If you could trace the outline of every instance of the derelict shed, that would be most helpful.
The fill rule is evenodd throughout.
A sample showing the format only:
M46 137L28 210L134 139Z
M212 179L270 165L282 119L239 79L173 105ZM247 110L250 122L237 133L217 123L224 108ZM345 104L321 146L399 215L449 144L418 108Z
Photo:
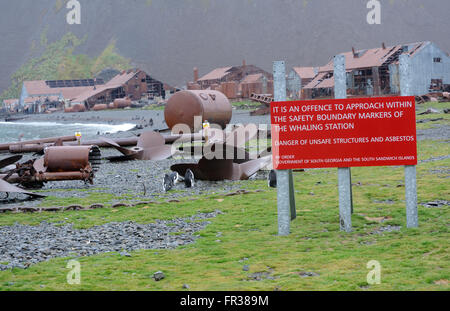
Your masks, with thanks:
M21 111L25 110L25 107L30 105L34 106L31 112L36 113L42 112L43 110L41 106L50 99L54 102L58 101L62 102L66 100L70 100L91 89L104 84L103 79L82 79L80 80L50 80L24 81L18 106Z
M411 58L410 63L411 61L412 72L410 89L413 95L422 95L435 92L450 92L450 58L449 54L443 51L435 44L431 42L424 42L421 46L414 50L410 50L407 52ZM399 68L399 64L397 60L396 62L390 65L391 81L391 87L396 94L400 94L399 87L399 80L398 76Z
M206 89L222 91L229 99L233 99L243 97L248 99L253 92L261 93L265 89L270 89L270 86L272 78L271 74L256 66L252 65L246 65L245 60L242 66L226 67L217 68L200 78L198 78L198 71L196 67L194 70L194 83L188 83L188 89L195 90L195 89L208 90Z
M107 104L114 101L115 99L128 98L133 101L137 101L143 99L153 99L156 97L164 98L166 94L165 85L161 82L153 78L144 71L137 69L124 71L114 77L105 84L98 87L94 87L82 93L71 101L72 104L85 104L89 109L98 104Z
M293 67L291 71L289 72L287 80L287 86L288 96L297 99L301 97L300 94L301 89L309 83L315 78L319 71L319 67Z
M437 91L446 91L450 86L450 60L449 55L438 48L434 43L428 42L417 42L419 43L404 44L388 47L383 44L380 48L356 51L353 47L351 52L340 54L345 56L347 79L347 92L349 96L380 96L400 93L399 70L398 66L400 55L405 54L410 55L412 68L411 87L413 95L421 95ZM333 91L334 86L333 71L333 59L325 66L320 68L316 77L304 87L305 91L305 98L310 98L334 96Z

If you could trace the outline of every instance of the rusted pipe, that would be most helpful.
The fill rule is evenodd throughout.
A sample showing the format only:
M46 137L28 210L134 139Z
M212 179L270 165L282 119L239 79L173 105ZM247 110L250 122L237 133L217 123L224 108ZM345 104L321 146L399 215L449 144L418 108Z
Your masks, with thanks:
M4 151L8 151L10 148L10 146L17 145L28 145L37 144L54 143L58 141L68 142L69 141L76 141L76 137L74 136L66 136L62 137L57 137L49 138L34 140L19 142L12 143L0 144L0 150Z

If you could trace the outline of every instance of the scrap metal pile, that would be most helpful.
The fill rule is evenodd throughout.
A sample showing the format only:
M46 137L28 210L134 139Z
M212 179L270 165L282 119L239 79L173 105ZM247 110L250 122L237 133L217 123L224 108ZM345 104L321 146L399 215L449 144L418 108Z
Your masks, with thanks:
M255 111L251 112L252 117L253 116L266 115L270 114L270 105L274 100L274 99L271 94L251 94L250 100L260 103L264 105L263 107L258 109Z
M429 102L450 102L450 92L435 92L420 96L416 96L416 104L423 104Z
M113 163L132 160L161 161L176 155L188 154L193 158L201 158L198 162L173 165L170 169L174 173L165 176L165 180L183 179L187 187L194 186L194 179L210 181L229 180L234 181L247 179L271 163L270 149L260 154L250 154L246 149L247 142L258 137L259 129L255 124L233 127L229 126L232 116L232 108L230 102L222 93L215 91L181 91L171 97L165 108L165 119L172 133L164 137L160 132L144 132L138 137L115 139L101 137L97 140L84 141L78 140L76 136L60 137L29 141L18 142L0 145L0 152L44 154L40 157L21 163L22 155L11 156L0 160L0 192L11 193L20 193L36 197L45 197L27 190L28 189L40 189L48 182L71 180L78 180L93 184L96 171L100 170L101 158L100 147L117 149L122 155L106 158ZM211 128L202 129L202 124L211 122ZM188 151L184 150L185 144L190 144ZM200 144L200 148L193 147Z
M43 187L46 182L70 180L79 180L93 184L94 174L99 168L101 157L100 149L96 146L54 146L45 148L44 156L39 158L22 163L18 163L22 158L22 156L13 156L0 161L0 192L11 193L21 193L36 197L42 197L44 196L30 192L24 189L38 189ZM20 185L22 188L12 185L14 184Z

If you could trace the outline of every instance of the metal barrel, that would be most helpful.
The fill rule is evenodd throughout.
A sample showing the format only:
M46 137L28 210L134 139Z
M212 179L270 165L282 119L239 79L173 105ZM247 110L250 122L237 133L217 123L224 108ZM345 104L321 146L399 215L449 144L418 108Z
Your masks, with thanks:
M106 110L108 109L108 105L106 104L97 104L91 109L94 111L99 111Z
M44 165L47 169L47 172L68 172L79 171L94 166L98 169L100 162L100 149L96 146L61 146L57 147L48 147L45 152L44 159ZM90 161L93 161L92 166Z
M230 102L224 94L218 91L206 90L188 90L175 93L169 100L166 106L164 114L166 123L171 130L176 124L186 124L193 130L200 130L200 128L195 128L194 117L199 116L202 118L202 122L207 120L210 124L217 124L224 128L231 121L232 115L232 107Z
M113 104L115 109L121 109L125 108L130 107L132 103L130 99L125 98L123 99L115 99Z

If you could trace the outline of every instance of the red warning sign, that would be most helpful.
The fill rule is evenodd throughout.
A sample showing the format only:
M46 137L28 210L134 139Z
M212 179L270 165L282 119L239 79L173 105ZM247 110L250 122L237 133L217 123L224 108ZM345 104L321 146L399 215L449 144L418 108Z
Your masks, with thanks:
M348 99L275 102L271 104L272 146L274 168L281 170L288 169L311 168L402 165L417 165L417 141L416 132L415 97L382 97L380 98L356 98Z

